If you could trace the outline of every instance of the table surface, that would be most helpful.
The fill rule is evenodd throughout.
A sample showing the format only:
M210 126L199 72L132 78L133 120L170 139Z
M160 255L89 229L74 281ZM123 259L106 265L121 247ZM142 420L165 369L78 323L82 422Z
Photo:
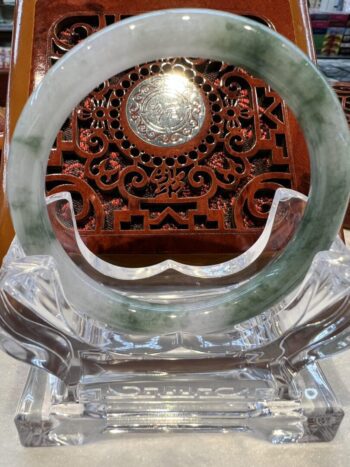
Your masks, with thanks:
M22 391L28 372L27 366L14 360L0 352L0 373L1 377L0 398L0 467L17 467L60 466L70 467L106 465L125 467L141 466L164 467L186 466L197 467L213 466L218 467L231 466L238 467L243 466L296 467L346 467L350 465L350 352L348 351L322 363L322 367L345 411L345 416L335 440L330 443L321 443L275 446L246 434L177 434L121 435L115 439L77 447L24 448L20 445L13 421L17 403ZM350 242L350 231L346 237Z

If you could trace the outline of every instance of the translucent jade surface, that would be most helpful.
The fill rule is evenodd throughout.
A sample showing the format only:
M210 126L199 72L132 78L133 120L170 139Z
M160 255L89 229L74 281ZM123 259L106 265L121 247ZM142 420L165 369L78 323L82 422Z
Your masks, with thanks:
M276 33L257 23L222 11L194 10L166 10L132 18L109 27L89 38L63 57L48 73L29 101L19 121L12 142L7 175L7 192L16 233L26 255L49 255L55 259L67 299L76 310L83 310L88 317L99 320L120 331L153 335L178 331L214 332L219 331L253 317L275 304L295 288L305 276L316 253L329 248L340 227L348 200L350 181L349 134L346 121L337 99L317 69L299 49ZM140 63L169 56L185 56L215 59L247 68L268 82L283 97L294 112L304 130L311 158L312 174L312 187L304 216L294 237L282 253L259 272L238 286L203 299L199 296L185 305L174 302L160 303L134 298L94 280L74 265L55 237L47 212L44 196L44 177L50 149L61 126L69 113L92 89L111 76Z

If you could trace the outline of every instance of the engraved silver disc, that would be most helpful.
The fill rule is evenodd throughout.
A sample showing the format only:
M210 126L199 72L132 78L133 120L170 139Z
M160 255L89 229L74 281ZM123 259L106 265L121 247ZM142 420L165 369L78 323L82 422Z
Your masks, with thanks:
M131 92L126 105L127 120L134 133L145 142L160 147L171 147L183 144L189 141L198 134L203 124L205 116L205 106L201 94L195 85L183 75L176 73L169 73L148 78L136 86Z

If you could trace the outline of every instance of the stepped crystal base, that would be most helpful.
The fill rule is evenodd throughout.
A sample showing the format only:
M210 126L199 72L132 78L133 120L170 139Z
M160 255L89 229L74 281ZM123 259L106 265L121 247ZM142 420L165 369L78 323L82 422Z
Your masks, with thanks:
M85 374L74 387L69 388L55 377L35 368L31 369L15 420L22 444L29 446L76 445L117 436L121 433L186 431L193 432L245 432L273 443L328 441L333 439L344 415L318 364L310 364L298 374L293 374L288 368L280 366L277 371L259 368L249 369L244 368L220 372L184 373L149 372L139 373L134 372L116 373L95 378Z

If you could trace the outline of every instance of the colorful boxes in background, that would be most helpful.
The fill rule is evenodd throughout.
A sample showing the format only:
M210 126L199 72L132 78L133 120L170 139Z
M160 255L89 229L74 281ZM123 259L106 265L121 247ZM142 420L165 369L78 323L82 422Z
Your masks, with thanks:
M332 13L311 13L311 21L316 52L318 56L329 56L350 55L350 14Z

